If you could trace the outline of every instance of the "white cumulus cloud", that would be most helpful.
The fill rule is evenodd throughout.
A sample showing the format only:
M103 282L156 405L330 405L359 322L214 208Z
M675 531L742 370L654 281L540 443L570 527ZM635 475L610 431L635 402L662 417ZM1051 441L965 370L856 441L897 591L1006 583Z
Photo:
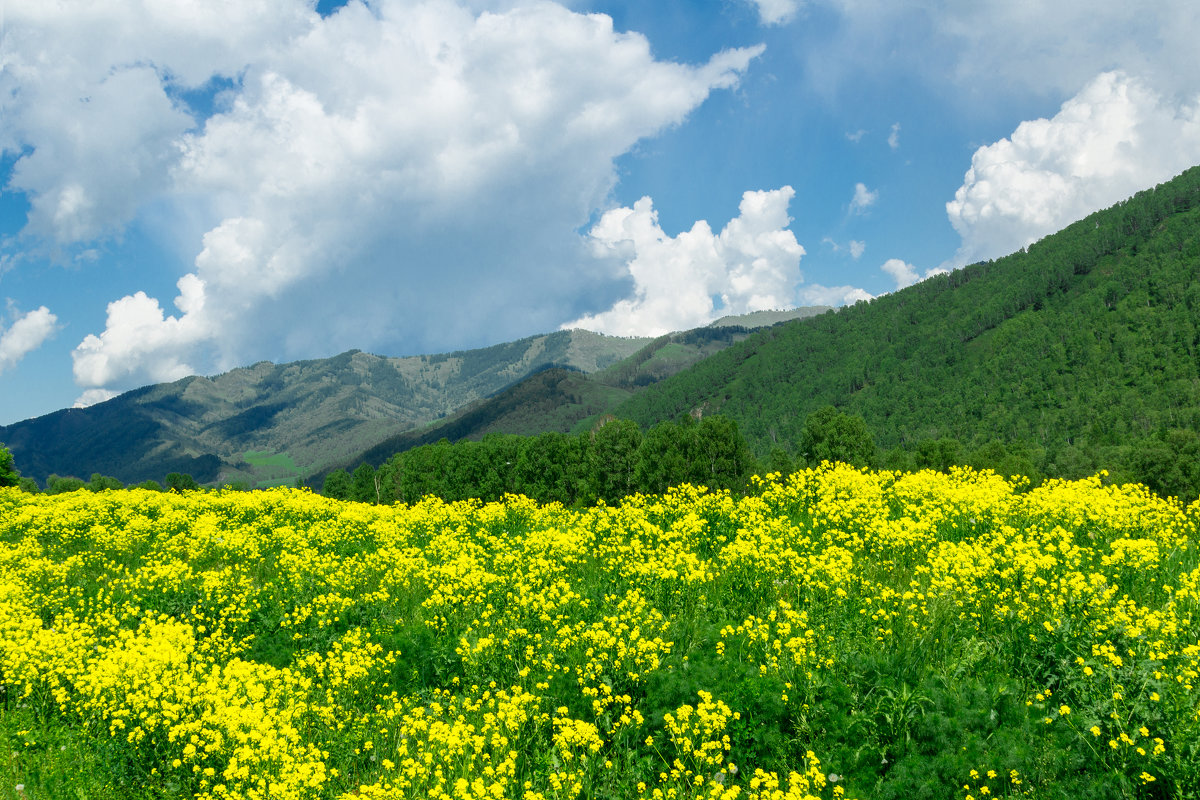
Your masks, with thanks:
M795 193L789 185L776 190L744 192L738 215L716 235L705 220L696 222L690 230L671 237L660 226L650 198L644 197L631 207L608 210L590 232L596 255L621 259L633 284L633 295L618 301L608 310L582 317L562 327L579 327L617 335L654 335L701 326L719 316L793 307L797 285L802 279L798 265L805 252L789 229L787 208Z
M66 2L22 4L8 10L0 85L0 149L16 159L8 189L24 193L32 205L24 236L52 247L78 248L114 236L151 206L168 242L186 234L191 271L181 278L174 312L144 291L110 301L105 329L82 340L72 356L83 402L146 381L229 367L258 358L295 358L370 346L418 350L501 341L556 326L620 292L607 264L590 257L577 232L608 200L618 176L613 162L641 141L681 122L714 91L734 87L762 46L721 51L699 65L657 60L643 35L615 30L609 16L574 12L553 2L353 1L323 19L306 0L216 0L212 3ZM761 282L751 259L740 280ZM194 98L221 88L209 109Z
M852 258L857 259L861 257L865 251L866 247L865 242L857 240L850 240L848 247Z
M1110 205L1200 162L1200 94L1182 102L1163 96L1138 79L1117 71L1102 73L1066 102L1053 118L1022 122L1010 137L978 149L960 187L946 209L951 222L963 240L954 262L962 264L1010 253L1094 211Z
M175 380L194 373L194 368L180 357L197 342L211 335L204 312L204 285L196 276L188 275L179 280L180 295L174 300L180 316L166 316L158 301L141 291L108 304L106 330L100 335L88 335L73 351L75 377L80 385L97 388L132 377L138 382L161 382Z
M45 305L20 316L5 330L0 335L0 373L14 366L28 354L39 348L57 330L57 318Z

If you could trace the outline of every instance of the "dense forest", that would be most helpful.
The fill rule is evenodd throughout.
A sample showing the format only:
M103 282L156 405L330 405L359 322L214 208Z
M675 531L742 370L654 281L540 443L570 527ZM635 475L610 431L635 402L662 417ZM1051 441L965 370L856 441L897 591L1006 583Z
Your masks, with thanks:
M631 494L660 494L669 487L687 483L740 494L749 485L752 474L786 473L827 462L844 462L855 466L912 471L927 469L947 471L956 466L992 470L1005 477L1022 476L1026 488L1039 485L1046 476L1037 464L1038 453L1018 443L1009 445L995 440L971 448L952 438L922 439L911 447L881 451L862 418L827 406L809 415L792 454L779 447L756 459L733 419L711 415L698 421L690 415L654 425L644 432L634 421L605 417L591 430L578 434L549 432L534 436L491 434L478 441L438 441L396 454L377 468L365 461L352 471L341 469L326 475L320 487L324 494L340 499L374 503L415 502L430 494L446 500L501 500L507 494L522 494L541 502L580 506L602 501L612 504ZM1148 472L1138 478L1160 494L1190 497L1200 494L1200 458L1173 462L1158 472ZM1126 473L1113 473L1109 481L1129 481Z
M711 417L698 421L687 415L678 422L660 422L644 434L635 422L607 417L587 433L571 435L552 431L535 436L492 434L477 442L466 440L453 444L446 440L398 453L377 469L365 462L352 472L341 470L328 474L323 483L323 493L337 498L373 502L416 501L429 494L448 500L475 498L494 501L509 493L523 494L539 501L578 505L604 501L612 504L633 493L663 492L669 486L687 482L740 492L756 465L735 423L725 418Z

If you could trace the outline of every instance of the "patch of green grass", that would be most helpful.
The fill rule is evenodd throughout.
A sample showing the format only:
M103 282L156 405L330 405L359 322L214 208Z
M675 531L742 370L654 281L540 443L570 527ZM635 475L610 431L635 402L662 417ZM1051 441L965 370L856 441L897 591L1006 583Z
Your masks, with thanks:
M251 451L244 453L243 459L249 464L260 467L274 467L296 472L300 470L287 452L279 453L273 453L269 451Z
M116 796L126 800L147 800L164 795L146 786L144 777L114 769L116 762L101 748L96 748L96 737L77 727L70 726L54 716L39 715L33 708L16 701L0 707L0 800L107 800Z
M291 486L305 471L296 464L291 455L286 451L279 453L249 450L244 453L243 460L252 468L250 472L254 481L255 488L267 488L279 486Z

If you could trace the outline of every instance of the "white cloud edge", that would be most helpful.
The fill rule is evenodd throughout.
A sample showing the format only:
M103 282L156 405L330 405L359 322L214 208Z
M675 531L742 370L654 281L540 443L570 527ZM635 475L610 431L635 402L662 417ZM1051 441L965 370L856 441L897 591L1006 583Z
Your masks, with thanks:
M722 316L794 307L796 285L803 280L798 264L806 252L788 228L792 220L786 211L796 191L789 185L776 190L744 191L737 215L716 235L705 220L696 221L692 228L673 237L661 229L650 197L644 197L632 206L608 210L588 233L595 255L620 261L622 273L633 282L632 294L615 302L611 307L564 323L562 329L581 328L616 335L655 335L702 326Z
M43 305L18 317L11 325L0 334L0 374L14 367L29 354L40 348L59 329L57 316Z
M1138 77L1118 71L1100 73L1064 103L1053 117L1022 121L1010 136L977 149L953 200L946 204L947 216L962 240L956 255L943 266L958 266L1011 253L1084 217L1169 178L1200 161L1200 92L1181 98L1162 94Z

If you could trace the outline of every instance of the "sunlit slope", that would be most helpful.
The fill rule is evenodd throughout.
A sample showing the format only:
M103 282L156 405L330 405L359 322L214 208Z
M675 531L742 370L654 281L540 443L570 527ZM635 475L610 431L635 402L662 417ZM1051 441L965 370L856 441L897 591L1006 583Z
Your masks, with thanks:
M1050 462L1089 459L1105 465L1104 448L1119 447L1169 428L1200 429L1200 169L1192 169L1170 182L1089 217L1011 256L960 270L837 312L772 328L636 395L612 411L646 425L696 409L733 416L758 452L796 442L808 413L828 403L862 416L884 449L927 437L951 436L967 444L1018 440L1047 448Z
M584 510L540 506L516 497L503 504L423 502L413 507L345 504L297 491L168 494L134 491L37 496L0 488L0 662L6 693L0 716L3 782L30 797L259 799L440 797L629 798L1195 797L1200 791L1196 681L1200 676L1200 563L1196 537L1200 506L1162 500L1135 486L1051 482L1031 491L987 473L866 473L842 467L800 472L742 499L685 489Z

